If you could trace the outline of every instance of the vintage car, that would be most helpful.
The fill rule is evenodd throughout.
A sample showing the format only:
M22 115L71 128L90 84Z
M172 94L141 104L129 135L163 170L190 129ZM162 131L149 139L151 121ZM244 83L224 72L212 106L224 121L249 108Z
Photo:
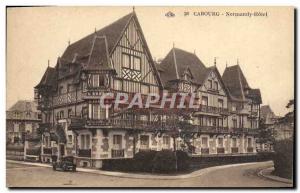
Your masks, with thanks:
M62 157L59 161L55 161L57 160L53 159L53 170L71 171L76 171L76 164L74 164L74 157L72 156L64 156L66 157Z

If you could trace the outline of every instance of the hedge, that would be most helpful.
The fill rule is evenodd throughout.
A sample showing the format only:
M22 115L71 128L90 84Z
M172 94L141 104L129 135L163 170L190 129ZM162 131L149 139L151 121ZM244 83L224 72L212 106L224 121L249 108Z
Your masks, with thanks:
M6 148L7 151L16 151L23 152L24 150L24 146L9 145L7 145Z
M274 174L284 178L287 178L292 179L293 173L293 141L289 139L285 139L287 140L282 140L275 142L274 148L275 154L273 159L274 163L274 169L275 167Z
M170 150L163 150L159 152L158 152L155 157L153 161L153 166L152 170L153 172L162 173L168 173L176 171L176 157L174 152Z
M160 151L160 152L150 150L148 151L141 151L135 154L134 158L122 159L117 159L103 160L102 170L116 171L139 172L148 172L165 173L176 172L176 163L175 154L173 151L167 150ZM189 158L186 152L180 151L176 151L177 159L177 171L183 171L189 169Z

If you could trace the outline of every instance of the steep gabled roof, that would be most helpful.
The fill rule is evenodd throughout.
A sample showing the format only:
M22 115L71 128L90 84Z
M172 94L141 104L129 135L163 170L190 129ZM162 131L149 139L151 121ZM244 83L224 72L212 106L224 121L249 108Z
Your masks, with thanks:
M8 111L12 111L25 112L38 112L37 107L37 103L33 102L35 101L27 100L20 100L16 102L13 106L8 109Z
M243 100L250 99L254 102L260 104L262 103L261 94L259 89L252 89L249 85L239 65L233 65L235 66L226 67L226 68L223 74L222 78L225 85L228 89L232 99Z
M164 85L168 85L169 81L174 81L182 79L182 76L186 71L188 68L191 73L193 78L192 82L201 85L205 79L206 76L205 76L208 72L208 70L204 65L200 59L194 54L177 48L173 48L162 61L159 65L160 71L160 77Z
M261 94L260 89L251 89L248 91L248 95L247 93L246 97L251 99L255 102L259 104L263 103L262 102Z
M270 106L268 105L263 105L263 107L262 105L260 109L261 117L265 119L268 115L270 115L275 116L275 115Z
M94 42L95 36L105 36L107 40L107 47L109 52L111 52L116 44L120 38L126 26L134 14L134 12L131 13L121 18L109 25L77 41L72 44L69 45L62 56L63 59L70 61L72 61L76 53L79 58L84 57L89 55Z
M235 66L226 67L222 77L224 83L229 90L230 94L235 98L245 100L245 95L244 93L245 89L249 89L250 88L244 75L239 65L233 65Z
M47 86L51 86L55 83L56 79L56 74L57 76L56 69L48 66L41 80L35 88L37 88Z

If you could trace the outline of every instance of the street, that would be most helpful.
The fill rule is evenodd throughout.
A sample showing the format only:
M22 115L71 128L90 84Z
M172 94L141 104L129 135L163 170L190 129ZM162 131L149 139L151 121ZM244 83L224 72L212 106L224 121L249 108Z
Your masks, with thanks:
M8 187L288 187L292 185L266 179L257 175L258 171L264 168L270 167L271 163L263 162L254 164L223 168L217 169L199 176L185 179L160 180L158 179L138 179L119 177L100 175L82 172L66 172L54 171L50 168L10 163L7 162L7 179L6 183Z

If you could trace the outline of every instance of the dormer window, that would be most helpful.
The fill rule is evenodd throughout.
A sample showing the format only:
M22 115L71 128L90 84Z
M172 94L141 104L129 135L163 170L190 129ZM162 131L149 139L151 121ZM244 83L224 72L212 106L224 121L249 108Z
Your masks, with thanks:
M208 88L211 89L212 89L213 86L212 81L213 80L208 80Z
M218 90L218 82L216 80L214 83L214 89L217 90Z
M97 88L105 86L105 78L103 74L89 74L88 79L88 87L93 88Z

